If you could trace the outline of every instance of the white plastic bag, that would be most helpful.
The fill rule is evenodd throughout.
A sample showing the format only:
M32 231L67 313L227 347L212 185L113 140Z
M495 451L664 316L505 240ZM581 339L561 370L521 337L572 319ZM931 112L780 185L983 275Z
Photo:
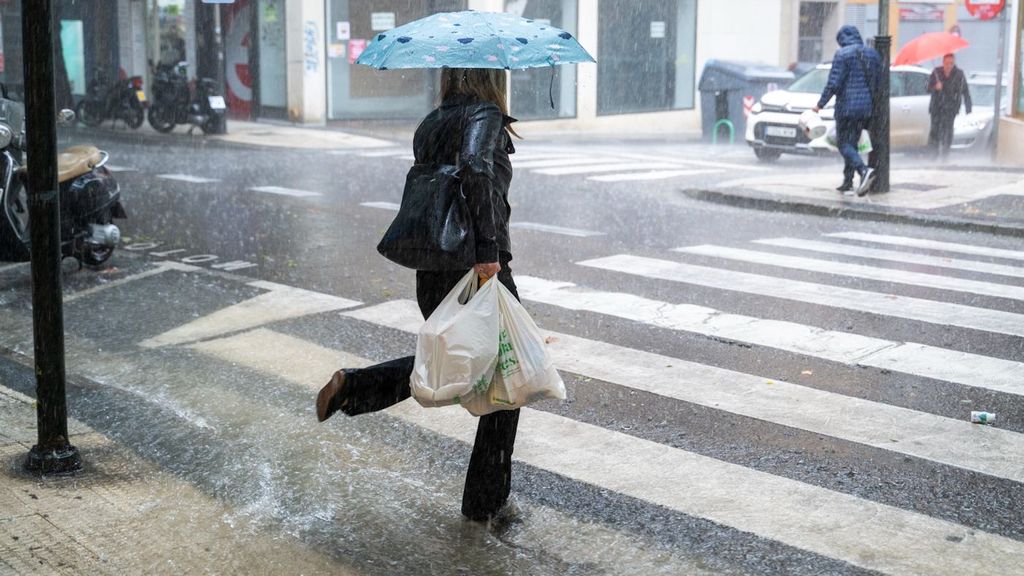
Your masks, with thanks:
M866 130L862 130L858 143L858 152L861 154L868 154L872 152L873 148L870 137L870 133ZM829 130L826 138L826 142L833 150L838 152L838 147L837 130L834 124Z
M827 134L828 129L818 114L812 110L805 110L799 117L798 124L801 129L809 140L814 140Z
M498 353L499 325L497 282L488 282L477 288L477 274L471 269L449 293L419 330L414 367L410 380L412 394L422 406L431 407L459 404L465 395L471 395L474 387L486 388L492 380Z
M544 337L525 309L506 287L496 282L500 324L497 363L490 387L479 386L474 389L473 394L463 397L461 404L473 415L479 416L500 410L519 408L532 402L544 399L564 400L566 396L565 386L546 348Z

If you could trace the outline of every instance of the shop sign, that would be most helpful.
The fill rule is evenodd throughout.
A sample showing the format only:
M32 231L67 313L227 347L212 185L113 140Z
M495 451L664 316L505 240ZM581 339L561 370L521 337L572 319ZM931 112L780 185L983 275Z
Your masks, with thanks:
M350 64L355 64L355 62L366 48L368 43L367 39L350 39L348 42L348 60Z
M994 19L1005 8L1006 0L966 0L965 6L969 13L974 17L981 20L987 20Z
M650 21L650 37L658 39L665 38L666 34L666 21Z
M396 27L396 14L393 12L373 12L371 15L371 29L374 31L383 31L390 30Z
M333 43L328 46L328 57L333 59L337 59L344 58L347 52L345 43Z
M906 22L943 22L945 16L944 11L941 7L931 4L922 4L917 6L903 7L899 7L899 16L901 21Z
M351 27L350 22L346 21L340 21L336 23L336 40L343 41L351 39Z

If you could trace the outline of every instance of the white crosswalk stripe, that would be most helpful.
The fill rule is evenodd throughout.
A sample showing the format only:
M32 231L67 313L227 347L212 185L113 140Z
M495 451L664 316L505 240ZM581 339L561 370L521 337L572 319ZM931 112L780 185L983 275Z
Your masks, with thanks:
M973 426L969 423L836 394L757 376L745 374L560 333L549 332L549 348L558 369L616 384L743 415L923 458L1024 482L1024 453L1013 452L1024 447L1024 435ZM416 303L411 301L395 301L343 313L343 315L409 332L416 332L423 321ZM914 443L917 438L932 438L934 443Z
M924 273L868 266L843 262L800 257L714 245L695 246L676 248L677 252L728 259L755 264L780 267L798 270L903 284L1017 300L1024 300L1024 287L962 279Z
M998 310L847 288L788 279L782 282L776 277L760 275L657 259L626 255L619 255L579 262L585 266L640 276L661 278L666 280L826 306L926 322L1024 337L1024 315Z
M683 331L778 349L816 358L852 365L868 366L1018 395L1024 395L1024 364L1018 362L908 342L901 342L829 330L792 322L756 318L689 304L674 304L624 293L581 289L572 283L553 281L527 276L518 276L516 280L520 295L525 299L572 310L593 312L638 322L656 327Z
M839 255L941 268L945 268L1020 278L1024 278L1024 267L1020 267L927 255L888 250L876 249L850 245L795 238L775 238L771 239L754 240L758 244Z
M839 233L825 234L829 237L892 245L901 247L918 248L998 258L1018 260L1024 260L1024 250L1009 250L972 245L938 241L916 238L853 232L843 232Z

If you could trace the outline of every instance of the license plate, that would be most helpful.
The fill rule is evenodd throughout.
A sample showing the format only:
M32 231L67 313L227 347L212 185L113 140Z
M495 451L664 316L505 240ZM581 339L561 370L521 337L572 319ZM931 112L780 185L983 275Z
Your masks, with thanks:
M221 96L209 96L208 99L210 108L216 110L222 110L226 108L226 104L224 98Z
M787 138L795 138L797 133L796 128L793 127L767 126L765 132L766 136L782 137Z
M137 98L140 103L143 103L147 101L146 95L144 91L142 90L137 90L136 93Z

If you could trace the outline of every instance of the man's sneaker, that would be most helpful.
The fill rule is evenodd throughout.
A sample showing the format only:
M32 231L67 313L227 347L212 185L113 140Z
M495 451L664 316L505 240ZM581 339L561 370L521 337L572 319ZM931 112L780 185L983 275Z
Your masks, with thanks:
M853 184L852 180L848 180L850 181L845 181L838 187L835 189L839 192L845 193L853 190Z
M867 194L874 182L876 175L875 169L869 167L862 171L859 185L856 191L856 195L859 197L863 197Z

